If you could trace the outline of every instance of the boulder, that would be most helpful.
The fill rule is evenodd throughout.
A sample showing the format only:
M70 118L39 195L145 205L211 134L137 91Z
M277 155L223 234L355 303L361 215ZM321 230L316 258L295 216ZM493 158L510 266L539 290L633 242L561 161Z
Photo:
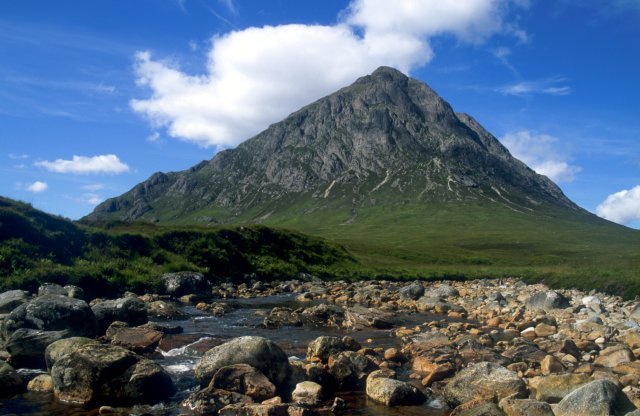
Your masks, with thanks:
M456 289L451 286L446 284L442 284L436 288L431 288L429 291L430 295L441 298L454 297L459 297L460 295L457 289Z
M161 366L126 349L111 345L89 343L78 347L71 352L56 360L51 370L51 375L56 397L63 402L82 404L132 405L139 403L154 403L165 400L175 392L172 380L168 374Z
M337 354L341 352L350 350L355 351L359 350L362 347L353 338L349 337L320 336L308 344L307 357L309 360L316 359L326 362L330 355Z
M57 360L83 346L87 344L98 344L97 341L89 338L81 337L73 337L69 338L61 339L50 344L46 347L44 356L47 368L50 371Z
M68 297L79 299L85 299L85 293L83 289L77 286L71 285L65 285L64 288Z
M504 412L494 403L481 400L474 400L474 401L457 406L449 416L504 416Z
M588 383L592 379L586 374L561 374L557 375L551 375L543 377L535 377L529 380L529 387L533 392L536 400L544 401L550 403L557 403L570 393L580 387Z
M229 404L217 412L218 416L283 416L310 415L316 413L309 413L307 409L300 408L280 403L246 404L248 403L238 403L236 404ZM300 409L300 413L295 413L294 409L296 410Z
M48 374L40 374L29 381L27 387L27 391L40 392L53 392L53 382L51 376Z
M9 397L17 393L22 390L23 384L21 377L17 373L10 365L0 360L0 398L5 397Z
M320 404L322 399L322 386L319 384L312 381L303 381L305 382L298 383L292 393L292 398L295 403L307 406L316 406Z
M44 283L39 286L37 296L54 295L67 296L67 290L59 284L53 283Z
M265 338L254 336L244 336L232 340L211 349L204 354L195 369L195 376L202 386L209 384L216 372L223 367L235 364L247 364L254 367L263 373L277 387L282 387L287 380L289 373L289 364L287 355L277 344Z
M134 326L145 324L148 320L147 308L144 302L134 297L124 297L119 299L103 301L92 306L92 309L96 319L97 325L97 331L98 335L104 334L107 328L115 321L122 321Z
M575 390L563 398L554 409L555 416L621 416L626 414L635 410L636 408L618 386L613 382L609 380L595 380Z
M635 360L635 356L631 350L625 346L621 345L613 345L615 346L608 347L602 350L597 358L595 359L594 364L606 367L612 368L620 364L629 362Z
M228 406L236 404L241 404L237 409L243 409L245 405L249 405L253 404L253 400L249 397L239 393L207 387L196 392L190 394L181 404L195 414L204 415L217 415L222 414L222 409ZM235 412L230 413L223 413L233 415L244 414L248 413Z
M113 345L120 346L139 354L145 354L153 352L155 350L163 336L161 332L148 328L137 327L133 328L122 328L116 331L111 337L111 344Z
M541 310L548 311L555 309L563 309L571 306L569 300L561 294L555 291L547 291L545 292L537 293L529 298L526 302L526 307L530 310L537 311Z
M188 315L180 310L176 304L172 302L168 302L160 300L156 300L147 304L147 310L148 316L161 319L171 320L184 319L188 317Z
M209 283L201 273L187 271L181 272L164 274L161 278L165 291L169 295L177 298L189 294L200 294L205 293L209 294L211 289Z
M263 373L251 366L246 364L235 364L229 366L223 367L216 372L208 388L225 390L242 394L250 397L258 403L276 396L276 388Z
M424 288L421 284L417 283L412 283L412 284L402 287L398 292L400 299L407 300L416 300L423 296L425 292Z
M5 320L2 330L7 351L11 354L11 361L20 366L44 366L44 351L49 344L57 340L73 336L92 337L96 335L96 324L94 314L86 302L80 300L57 295L43 295L21 305L12 311Z
M501 366L490 362L481 362L469 366L461 371L453 377L444 389L444 396L446 401L450 404L454 406L476 399L493 400L494 398L501 399L510 396L517 398L521 398L526 396L527 390L525 383L516 373Z
M387 406L408 405L418 405L426 402L426 396L418 389L413 385L391 378L387 377L385 372L379 370L371 373L366 380L366 393L369 398L376 402Z
M343 325L350 328L359 328L368 327L380 329L388 329L393 327L394 323L392 314L375 308L367 308L360 306L355 306L345 310L345 320Z
M12 290L6 292L0 293L0 314L9 313L19 306L29 301L30 297L28 292L21 290Z
M374 361L368 356L357 353L353 351L345 351L329 358L328 363L329 368L328 371L334 382L330 384L332 388L339 391L344 390L352 391L361 389L364 385L365 380L369 374L378 368Z
M530 399L518 399L506 398L499 401L499 406L506 416L555 416L549 404L544 402Z

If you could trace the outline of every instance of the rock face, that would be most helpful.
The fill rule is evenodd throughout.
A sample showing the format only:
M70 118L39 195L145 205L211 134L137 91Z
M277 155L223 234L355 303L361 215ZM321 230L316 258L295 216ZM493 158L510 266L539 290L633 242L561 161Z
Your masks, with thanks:
M373 197L377 204L388 204L401 207L400 202L427 203L434 200L477 199L497 205L496 199L505 200L521 210L538 209L540 203L578 210L547 177L538 175L516 159L490 134L468 115L455 113L449 105L426 85L391 68L381 67L371 74L358 79L354 84L303 108L234 149L220 152L210 161L205 161L185 171L172 173L157 173L122 196L105 201L86 219L152 220L169 221L186 218L204 209L216 210L215 218L195 215L194 221L259 220L269 212L270 217L298 217L312 207L318 212L335 212L336 205L355 221L359 221L358 212L370 205ZM171 207L171 213L160 207Z
M11 354L12 360L16 365L35 366L40 366L44 364L44 351L49 344L59 339L75 336L92 337L96 335L96 322L93 312L86 302L64 296L52 295L44 295L19 306L10 313L3 326L2 333L7 351Z
M201 273L187 271L181 272L164 274L161 278L165 290L167 294L176 298L188 294L200 294L210 291L210 286Z
M368 376L366 382L366 392L367 396L376 402L387 406L408 405L418 405L423 403L426 399L425 395L415 387L407 383L391 378L385 377L384 373L380 371L375 371Z
M62 401L71 403L86 404L130 405L138 403L153 403L168 399L174 392L174 387L170 376L157 364L150 360L143 358L128 350L115 346L91 343L79 347L56 360L51 370L51 375L56 396Z
M148 319L147 308L144 302L134 297L127 297L123 298L103 301L91 307L96 318L97 326L97 331L99 335L104 334L109 325L115 321L120 321L125 322L133 326L141 325L147 323Z
M482 362L470 366L461 371L452 378L445 388L444 395L447 402L453 405L458 405L476 399L492 400L497 397L498 400L513 395L521 398L525 396L527 391L524 381L518 377L516 373L496 364L488 362Z
M243 336L235 339L213 348L205 353L195 369L196 379L203 385L209 384L216 372L224 367L236 364L246 364L256 368L266 376L274 384L278 387L283 386L289 375L289 366L288 357L278 345L265 338L253 336Z
M10 313L14 309L26 302L30 299L28 292L21 290L13 290L1 293L0 294L0 314L6 313Z
M622 416L637 409L615 383L609 380L596 380L577 389L568 395L558 404L554 410L555 416Z

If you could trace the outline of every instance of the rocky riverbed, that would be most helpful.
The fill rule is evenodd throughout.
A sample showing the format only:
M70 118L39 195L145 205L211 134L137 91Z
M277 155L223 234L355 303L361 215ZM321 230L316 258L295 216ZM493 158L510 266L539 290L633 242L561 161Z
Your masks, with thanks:
M34 294L16 290L0 294L0 415L111 414L329 415L334 414L381 415L595 415L640 415L640 303L602 294L571 290L553 291L542 285L527 285L515 279L456 282L328 282L295 280L269 283L255 282L209 286L199 274L187 273L165 275L163 294L124 294L118 299L84 299L82 288L45 284Z

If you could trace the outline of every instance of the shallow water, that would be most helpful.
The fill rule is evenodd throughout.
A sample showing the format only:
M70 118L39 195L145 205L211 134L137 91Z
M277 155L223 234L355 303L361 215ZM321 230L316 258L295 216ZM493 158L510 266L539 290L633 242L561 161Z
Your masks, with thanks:
M193 371L200 357L205 351L234 337L249 335L263 336L279 344L289 356L303 359L306 355L307 344L312 340L323 335L343 336L350 335L364 346L383 347L399 347L399 339L392 335L392 330L369 329L358 331L332 327L284 327L276 329L267 329L260 327L265 315L260 314L275 307L289 307L294 309L314 305L309 302L296 302L292 294L258 298L231 300L227 302L234 305L234 309L224 315L216 317L190 306L180 308L189 315L187 319L167 321L153 320L153 323L179 325L184 329L184 333L164 336L159 348L161 355L157 360L172 376L179 392L165 404L128 409L131 414L175 415L190 413L177 405L189 394L197 389ZM28 392L0 402L0 415L96 415L98 410L60 404L49 394ZM439 416L448 414L437 401L420 406L389 408L372 403L363 393L341 394L349 406L349 414L369 416L422 415ZM403 326L411 327L435 320L440 320L443 316L424 313L398 315L395 328ZM45 371L39 370L19 370L25 379L29 379Z

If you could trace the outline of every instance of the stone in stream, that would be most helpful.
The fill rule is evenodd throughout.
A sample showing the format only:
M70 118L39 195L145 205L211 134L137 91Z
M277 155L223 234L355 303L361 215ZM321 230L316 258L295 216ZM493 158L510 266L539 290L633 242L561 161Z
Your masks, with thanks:
M53 392L53 382L51 376L48 374L40 374L29 381L27 387L27 391L38 392Z
M360 306L355 306L345 310L345 320L343 325L350 328L359 328L368 327L380 329L388 329L394 326L393 314L381 311L379 309L371 308L367 308Z
M158 345L163 335L161 332L148 328L135 327L137 328L122 328L116 331L111 337L111 344L113 345L120 346L139 354L145 354L153 352Z
M622 416L634 411L636 407L615 383L609 380L595 380L575 390L563 398L554 409L555 416Z
M446 401L453 406L468 402L475 399L494 400L495 398L500 399L510 396L521 398L526 396L527 390L525 383L516 373L501 366L490 362L482 362L468 366L453 377L444 389L444 396Z
M322 386L312 381L303 381L305 382L298 383L292 393L292 399L295 403L308 406L316 406L320 404L322 399Z
M399 289L398 294L400 299L407 300L416 300L423 296L425 292L424 286L418 283L413 283L403 287Z
M29 301L30 297L28 292L21 290L11 290L6 292L0 293L0 314L9 313L19 306Z
M527 309L535 311L543 310L544 311L549 311L555 309L563 309L571 306L569 300L561 294L555 291L548 291L535 294L528 299L526 303Z
M161 300L157 300L147 304L147 310L148 316L161 319L172 320L186 319L189 315L180 310L176 304L172 302L168 302Z
M325 336L320 336L308 344L307 353L307 358L310 360L319 360L325 363L331 355L340 353L344 351L356 351L361 348L360 344L352 338L347 336L343 337Z
M368 356L352 351L345 351L335 355L330 356L328 363L328 372L331 377L330 390L345 391L349 391L358 390L362 388L368 375L373 371L378 369L378 365Z
M186 399L182 401L181 405L189 409L190 411L200 415L212 415L223 414L222 409L230 405L239 404L240 406L236 409L242 409L245 405L249 405L253 404L253 400L249 397L239 393L207 387L196 392L190 394ZM240 411L226 414L232 414L230 415L246 414Z
M168 374L161 366L126 349L111 345L88 343L77 348L56 360L51 370L51 375L56 397L63 402L87 405L88 404L129 405L141 403L155 403L169 398L175 391L172 380Z
M548 403L530 399L520 399L506 398L499 401L499 406L506 416L554 416L551 406Z
M8 397L21 391L23 387L23 382L21 378L17 373L13 367L3 361L0 361L0 397Z
M210 294L211 290L211 286L201 273L185 271L184 272L170 273L162 275L161 278L166 294L167 294L175 298L190 294L196 294L200 295L205 294Z
M195 377L202 386L209 384L216 372L223 367L235 364L247 364L260 370L273 383L278 387L282 387L288 379L290 370L287 354L274 342L262 337L252 336L243 336L232 340L208 350L203 356L195 369Z
M504 416L504 412L493 402L489 402L479 399L458 406L451 412L450 416Z
M98 335L104 334L107 328L115 321L122 321L134 326L141 325L148 322L148 314L146 304L135 297L126 297L118 299L103 301L92 306L92 309L96 319L97 325L97 331Z
M220 389L238 393L251 397L255 401L260 402L274 397L276 393L276 388L263 373L251 366L246 364L236 364L223 367L216 372L208 388L216 389Z
M93 312L86 302L64 296L54 295L43 295L19 306L7 316L2 327L2 335L7 350L11 355L12 362L20 366L44 366L44 351L49 344L57 340L74 336L93 337L96 333L96 322Z
M418 405L424 403L427 398L421 391L411 384L394 379L389 377L389 373L381 370L370 373L366 380L366 393L369 398L376 402L387 406L410 405Z
M70 338L60 339L47 346L44 355L47 368L50 372L56 361L57 361L64 356L69 354L81 347L87 344L92 344L97 345L99 341L84 337L72 337Z

